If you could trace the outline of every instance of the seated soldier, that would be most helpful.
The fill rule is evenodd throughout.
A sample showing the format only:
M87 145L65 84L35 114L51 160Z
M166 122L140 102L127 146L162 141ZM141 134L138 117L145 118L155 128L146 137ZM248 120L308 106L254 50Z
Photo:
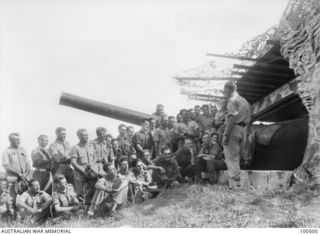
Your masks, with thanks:
M160 156L153 160L153 163L157 166L163 168L165 171L165 175L160 175L155 171L153 171L153 178L157 184L157 185L166 187L175 186L179 185L179 182L182 182L183 180L180 173L178 164L174 157L173 156L169 147L167 146L163 148L162 153Z
M153 161L152 159L151 161L151 154L149 150L147 148L145 151L144 149L144 154L145 162L142 162L144 166L144 170L148 170L150 172L151 176L154 171L155 171L159 173L160 174L165 174L165 169L160 166L155 166L154 162ZM166 147L168 146L164 146L162 147Z
M128 187L129 181L123 178L118 174L116 169L113 164L109 164L106 169L107 175L103 177L98 180L95 186L96 190L92 200L91 205L89 209L88 214L92 216L94 214L98 207L102 208L105 203L111 203L110 211L108 212L109 216L113 216L118 205L122 205L126 203L127 199L128 191Z
M203 143L199 153L196 165L197 165L197 175L199 179L203 180L207 178L206 176L208 176L210 184L211 183L216 183L217 179L217 174L219 170L224 170L228 169L223 159L222 148L218 142L218 133L214 133L210 135L208 134L204 134L202 138Z
M61 216L65 218L70 218L71 214L79 211L81 207L80 203L74 190L74 188L72 184L68 184L66 179L64 175L60 174L56 174L54 180L55 188L52 193L54 214L55 217L59 217Z
M14 216L14 212L12 198L8 189L8 185L6 179L1 179L0 190L0 218L2 219L9 216Z
M179 164L181 174L183 177L192 178L195 176L196 172L196 153L194 149L192 140L188 139L185 139L185 142L183 148L180 149L174 154L178 163L178 166Z
M134 176L134 177L138 184L134 184L133 190L134 198L135 202L141 202L148 199L152 197L153 195L150 189L147 187L151 184L152 180L150 173L146 170L144 170L144 164L141 159L138 159L132 162L132 172Z
M52 197L44 191L40 191L40 185L38 181L34 179L31 179L28 184L29 189L22 194L17 196L16 200L16 204L18 211L18 215L20 219L26 223L31 223L31 224L44 222L50 215L50 206L52 203Z

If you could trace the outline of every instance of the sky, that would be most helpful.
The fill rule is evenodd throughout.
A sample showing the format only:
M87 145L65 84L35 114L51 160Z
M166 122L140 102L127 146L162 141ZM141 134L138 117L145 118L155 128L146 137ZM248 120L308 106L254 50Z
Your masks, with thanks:
M288 0L166 0L159 1L145 0L76 0L0 0L0 87L1 91L0 110L0 152L9 146L8 133L17 132L21 134L21 146L25 147L29 154L37 145L37 137L41 134L48 135L50 144L55 138L54 129L59 126L67 127L67 139L73 145L77 143L76 132L77 128L87 128L90 140L95 138L95 127L105 126L112 135L117 136L117 126L122 122L57 104L62 91L115 105L147 113L154 113L156 104L163 103L168 114L174 115L182 108L191 108L195 103L180 94L180 87L171 77L182 71L202 64L212 60L205 53L226 53L239 49L244 42L264 32L272 26L278 23Z

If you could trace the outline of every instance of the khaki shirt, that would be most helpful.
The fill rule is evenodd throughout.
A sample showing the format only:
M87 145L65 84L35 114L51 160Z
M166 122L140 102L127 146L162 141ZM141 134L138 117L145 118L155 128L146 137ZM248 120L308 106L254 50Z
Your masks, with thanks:
M57 140L49 146L49 152L54 159L55 161L59 161L59 163L65 163L69 162L70 158L71 145L67 141L61 142Z
M188 120L187 124L186 124L183 122L178 123L175 128L175 134L188 133L186 134L195 135L197 130L198 128L199 130L199 128L198 124L194 121L192 120Z
M88 166L93 164L97 162L96 152L93 145L91 144L86 144L84 145L78 144L74 146L71 151L71 158L76 158L78 165Z
M106 164L113 161L112 151L107 147L107 145L106 141L101 142L97 139L94 140L90 141L90 143L93 147L96 153L97 161L104 162L102 163Z
M177 124L174 131L175 135L180 135L182 133L192 135L196 135L197 131L199 128L198 124L194 121L192 120L188 120L187 124L186 124L183 122ZM182 148L184 144L184 140L179 140L178 143L178 147L179 149Z
M231 115L235 118L235 123L243 123L247 124L250 122L251 114L251 107L249 103L242 97L235 92L232 96L228 101L227 106L227 117Z
M51 165L51 163L50 162L46 163L40 163L37 161L42 160L50 160L52 158L50 154L48 149L38 147L32 151L31 156L33 163L33 167L40 169L50 169Z
M72 184L68 184L64 191L54 190L52 194L53 202L53 206L56 205L58 205L62 207L67 207L72 206L79 203L78 198L77 200L77 195L74 190L74 188Z
M2 166L7 170L7 168L11 168L15 171L25 176L29 176L30 170L30 163L26 152L24 148L20 147L16 149L17 148L8 147L10 148L5 149L2 156ZM7 176L17 176L9 171L8 170L7 172Z
M123 136L118 136L117 141L118 139L119 146L121 150L124 154L129 156L132 155L136 154L136 151L133 145L132 139L127 136L121 137Z
M17 197L16 201L24 202L25 203L30 207L38 209L46 202L52 198L50 195L43 191L41 191L35 195L31 195L29 191L26 191Z
M132 140L133 144L136 149L137 153L137 157L141 157L142 153L139 152L136 146L139 144L143 149L147 149L151 151L153 147L153 143L151 134L149 132L145 132L141 130L140 131L135 133Z
M94 166L97 162L96 152L93 145L88 143L84 145L82 145L79 143L72 148L71 153L71 158L75 158L77 164L84 167L89 166ZM79 179L83 179L84 175L83 177L82 173L75 169L74 170L74 174L75 178Z
M154 137L154 141L157 142L159 142L159 146L166 145L170 145L171 141L171 134L169 130L167 129L163 130L165 129L157 128L155 131Z
M214 117L210 116L206 116L202 114L200 115L199 115L197 119L196 119L201 131L203 132L207 130L209 130L213 128L214 128Z

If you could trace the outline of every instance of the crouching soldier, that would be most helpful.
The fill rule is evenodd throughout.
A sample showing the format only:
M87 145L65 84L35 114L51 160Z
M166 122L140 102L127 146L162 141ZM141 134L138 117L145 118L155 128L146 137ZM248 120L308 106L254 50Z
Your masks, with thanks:
M74 188L72 184L68 184L66 179L64 175L58 174L57 174L54 179L55 189L52 194L53 200L53 209L54 213L53 213L55 217L62 217L65 219L69 219L72 214L78 212L81 208L82 210L82 206L77 197L77 195L74 190Z
M10 193L7 187L8 187L7 181L4 179L1 180L0 189L0 216L1 220L9 217L9 216L13 217L14 215L14 211L12 203L12 198L10 195Z
M108 164L107 167L107 175L106 175L98 180L95 186L96 190L92 200L91 205L89 209L88 214L92 216L94 214L98 207L102 208L107 203L111 203L110 210L108 213L109 216L113 216L118 205L122 205L127 202L128 188L129 180L126 179L117 174L117 170L113 164Z
M50 215L50 206L52 203L52 197L44 191L40 191L40 185L38 181L32 178L29 182L29 189L22 194L17 196L16 201L16 205L18 209L18 217L25 223L31 223L31 224L44 222Z
M157 184L157 185L166 187L171 186L176 186L180 184L178 183L183 181L183 180L179 170L179 167L177 162L173 156L169 147L167 146L163 148L162 153L160 156L153 160L154 165L162 168L165 170L165 174L161 174L161 176L158 172L154 171L153 172L153 178Z
M222 148L218 142L218 134L216 133L212 133L210 138L210 134L204 134L202 138L203 143L199 152L197 162L196 160L197 178L203 182L204 180L208 179L210 184L216 183L217 179L217 174L219 170L226 170L227 168L226 164L224 161L222 152Z
M152 181L152 178L149 172L150 171L144 170L145 166L141 159L138 159L132 162L132 172L136 183L132 185L133 193L133 200L136 202L141 202L153 197L152 188L148 188Z

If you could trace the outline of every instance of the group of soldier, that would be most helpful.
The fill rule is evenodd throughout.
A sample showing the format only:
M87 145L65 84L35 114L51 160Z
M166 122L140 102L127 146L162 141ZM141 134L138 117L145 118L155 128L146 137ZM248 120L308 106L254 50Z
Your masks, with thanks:
M56 128L56 140L48 147L48 138L45 134L38 137L39 146L31 152L31 157L34 169L31 177L31 166L26 152L20 145L20 137L18 133L9 134L10 147L4 150L2 158L2 164L6 172L5 178L1 179L0 193L0 212L2 217L12 217L33 223L42 223L47 217L68 218L73 214L84 210L90 217L105 212L112 217L116 211L128 202L135 203L143 201L156 196L166 188L173 187L186 182L209 183L213 184L217 182L219 170L228 170L230 190L240 187L240 157L244 160L245 165L249 163L249 155L246 151L247 133L250 121L250 106L247 101L236 92L236 85L232 82L227 82L224 88L225 102L221 109L208 105L196 106L192 109L182 109L176 117L167 115L164 111L164 105L157 105L157 110L153 114L155 118L142 120L140 130L135 132L134 127L122 124L118 127L119 133L118 138L113 138L104 127L97 127L96 132L97 138L89 142L87 129L79 129L76 134L80 142L72 147L66 140L66 129L62 127Z

